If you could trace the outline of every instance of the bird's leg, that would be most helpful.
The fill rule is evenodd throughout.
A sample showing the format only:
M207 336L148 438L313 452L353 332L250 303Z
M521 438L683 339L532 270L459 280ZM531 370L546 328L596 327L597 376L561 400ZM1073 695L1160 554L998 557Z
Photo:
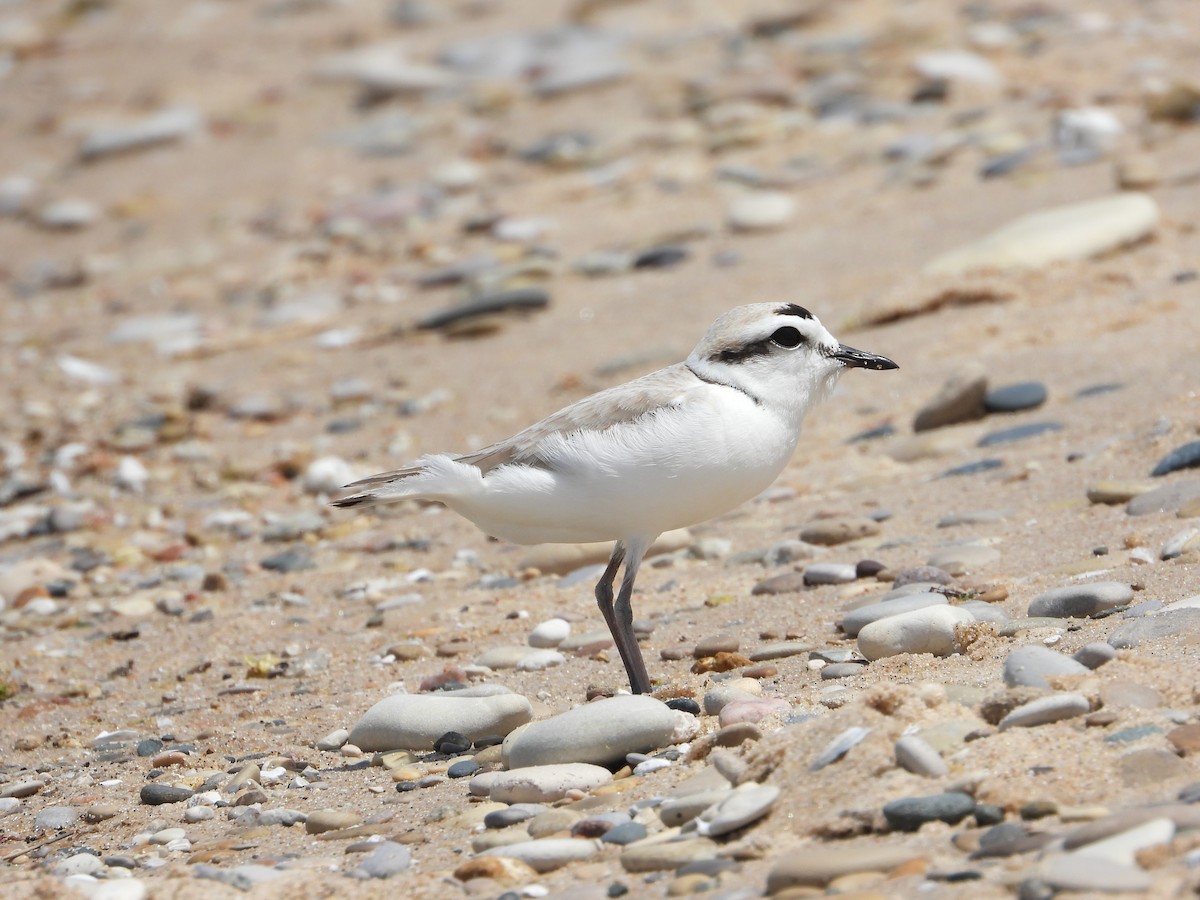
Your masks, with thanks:
M615 605L615 621L609 623L629 677L633 694L646 694L653 689L632 625L633 617L631 599L635 580L642 560L650 544L649 540L638 539L629 542L621 586Z
M626 551L624 546L619 540L615 545L608 565L595 588L595 594L600 611L614 639L619 645L618 630L613 605L614 601L613 588L617 572L626 555Z

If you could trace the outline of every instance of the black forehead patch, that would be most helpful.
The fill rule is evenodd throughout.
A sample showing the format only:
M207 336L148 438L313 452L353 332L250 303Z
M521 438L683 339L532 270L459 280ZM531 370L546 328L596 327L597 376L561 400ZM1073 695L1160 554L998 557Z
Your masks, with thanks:
M806 320L811 320L815 317L805 308L796 304L787 304L776 309L775 314L783 316L794 316Z

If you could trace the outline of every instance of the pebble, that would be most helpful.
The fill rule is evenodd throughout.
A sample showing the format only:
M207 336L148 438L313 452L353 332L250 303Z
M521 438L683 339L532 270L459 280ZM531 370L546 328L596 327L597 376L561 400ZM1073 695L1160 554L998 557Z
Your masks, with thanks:
M195 793L190 789L166 784L152 783L143 786L140 790L140 799L143 804L150 805L159 805L179 803L188 800Z
M94 129L85 136L79 150L80 158L85 161L93 161L103 157L143 149L189 137L199 131L204 122L199 111L192 107L170 107L133 122L105 125Z
M941 50L926 52L918 55L913 62L913 67L917 74L930 81L961 82L989 88L997 88L1003 85L1004 79L999 70L985 56L964 50Z
M740 647L740 640L737 635L729 634L721 634L702 639L694 647L692 652L693 658L702 659L708 657L714 657L719 653L736 653Z
M1035 381L1024 381L988 390L983 399L984 408L989 413L1009 413L1038 408L1045 403L1048 393L1045 384Z
M724 727L736 724L755 723L771 716L786 715L792 710L790 704L782 698L747 698L745 699L735 699L723 705L718 714L719 726Z
M705 693L703 700L704 711L706 715L717 716L727 704L737 701L758 699L762 690L761 685L741 679L738 683L725 683L719 684Z
M556 650L548 649L540 649L525 654L519 661L515 667L520 671L538 671L560 665L565 662L565 657Z
M1087 497L1090 502L1099 504L1114 505L1127 503L1134 498L1155 489L1155 483L1143 481L1109 481L1097 482L1087 489Z
M68 878L72 876L87 875L95 875L103 872L107 867L103 860L98 856L85 852L79 852L71 855L55 863L51 870L53 874L61 878Z
M1028 617L1080 618L1127 604L1133 599L1133 588L1128 584L1120 582L1093 582L1066 586L1044 592L1033 599L1028 608Z
M754 585L751 591L752 596L767 595L775 595L799 592L808 585L802 573L793 571L784 573L761 581Z
M483 823L487 829L502 829L515 825L533 818L547 810L544 805L536 803L514 803L506 808L493 810L485 815ZM492 773L497 778L503 773ZM489 784L494 784L495 778L489 780Z
M767 644L748 654L748 658L753 662L761 662L785 658L810 652L813 648L811 644L797 641L788 641Z
M706 810L695 819L697 833L704 836L721 836L737 830L757 821L768 814L781 793L781 789L774 785L760 785L749 783L741 786L720 802Z
M67 231L81 230L95 223L101 215L99 208L93 203L77 199L65 199L48 203L40 209L37 215L37 221L44 228L52 230Z
M984 402L987 390L987 374L979 363L968 363L952 375L943 385L939 392L918 411L912 425L917 433L982 418L986 413Z
M1096 643L1088 644L1081 648L1073 655L1073 659L1089 669L1096 669L1116 658L1116 649L1108 643Z
M540 623L529 633L528 642L530 646L538 648L556 648L571 635L571 624L562 618L551 618Z
M800 540L810 544L825 546L837 545L878 534L880 530L878 523L868 518L848 517L819 519L805 526L799 536Z
M683 825L692 820L706 810L725 800L732 793L732 789L725 786L722 779L722 786L715 789L698 791L667 799L656 810L662 823L669 828Z
M21 804L19 799L15 797L0 797L0 817L8 816L17 812L21 809Z
M1159 222L1160 212L1154 200L1145 193L1123 192L1104 198L1045 210L1022 216L977 241L937 257L924 268L927 275L956 276L973 270L990 269L1039 269L1056 263L1081 260L1100 255L1141 240L1153 233Z
M813 563L805 568L803 573L804 583L809 586L847 584L856 581L858 577L856 564L832 563Z
M936 606L947 606L949 602L945 595L931 592L916 592L853 609L843 615L840 625L845 634L852 638L857 637L863 628L868 625L886 618L915 610Z
M33 824L36 831L55 831L71 827L78 820L80 812L77 808L69 806L54 806L41 809L35 815Z
M988 458L948 469L939 474L938 478L968 476L982 473L1003 467L1003 460L992 458Z
M924 824L935 821L942 821L952 825L956 824L973 812L976 805L974 798L967 794L959 792L950 792L940 794L899 799L885 804L882 811L890 827L894 830L908 832L916 831Z
M482 294L463 304L425 316L417 323L417 327L423 330L445 329L451 326L460 327L471 320L516 311L536 311L548 307L550 300L549 293L541 287L522 287Z
M1049 433L1061 431L1064 426L1058 422L1050 421L1046 422L1031 423L988 433L981 437L976 444L980 447L987 447L1011 443Z
M339 750L342 746L348 742L350 735L349 730L342 728L332 731L316 742L315 749L322 751L330 752Z
M277 868L256 864L245 864L227 868L205 863L198 863L190 867L194 877L202 879L214 880L244 892L250 892L257 886L285 877L287 873Z
M864 664L852 662L839 663L829 664L820 669L820 678L823 680L835 680L852 677L855 677L863 672L865 668Z
M795 200L789 194L773 191L758 191L745 194L733 200L728 206L726 217L731 228L738 231L766 231L780 229L794 218L796 210Z
M1178 558L1184 554L1200 548L1200 529L1194 528L1188 528L1174 534L1162 547L1159 554L1160 559L1165 561Z
M675 870L686 864L715 857L720 846L709 838L701 837L686 839L664 839L664 835L670 837L670 831L626 846L621 853L620 862L625 871L635 873Z
M1146 641L1158 640L1182 634L1200 632L1200 609L1189 609L1185 608L1173 612L1164 610L1156 614L1129 620L1123 622L1110 632L1107 643L1117 650L1134 648Z
M870 728L859 726L852 726L843 731L827 744L823 749L814 759L809 767L809 771L816 772L840 760L852 749L864 740L871 732Z
M676 728L677 716L686 715L672 710L660 701L644 695L622 695L582 705L551 718L531 723L506 739L503 746L505 764L512 769L558 763L587 763L607 765L623 761L628 753L650 751L670 744Z
M491 857L497 856L515 859L528 865L540 873L551 871L573 862L583 861L596 856L600 848L599 841L574 838L545 838L510 844L484 851L480 856Z
M848 875L868 872L887 873L921 857L920 851L910 847L882 844L871 841L861 841L858 846L838 844L792 848L771 868L767 878L766 894L775 895L792 888L825 887L831 882Z
M1139 516L1163 512L1173 512L1200 498L1200 479L1167 483L1153 490L1142 493L1132 498L1126 506L1126 513L1131 516Z
M1086 893L1140 893L1148 890L1152 884L1151 875L1138 868L1102 859L1090 858L1072 853L1049 856L1038 867L1038 877L1050 888L1061 891L1074 891Z
M648 830L644 825L635 821L627 821L616 825L604 832L600 839L602 843L625 846L647 838Z
M1023 704L1012 710L999 721L998 726L1000 731L1015 727L1034 727L1086 714L1090 711L1090 705L1086 697L1075 693L1059 693L1039 698Z
M612 781L612 774L602 766L583 763L567 763L525 766L500 773L491 783L490 799L500 802L513 803L548 803L561 799L573 791L588 791Z
M396 694L383 699L370 708L352 728L348 739L351 744L368 751L403 749L425 750L432 749L436 740L448 731L458 731L471 739L491 735L505 735L532 718L532 707L527 699L518 694L506 693L483 697L462 697L440 691L436 694Z
M408 847L390 840L386 840L378 843L372 851L356 866L347 872L348 876L361 879L387 879L407 870L412 864L412 854Z
M1086 674L1091 670L1077 660L1040 645L1027 645L1012 650L1005 659L1003 670L1003 679L1008 686L1029 686L1050 689L1051 685L1047 679L1063 676L1073 676Z
M858 635L858 650L870 661L906 653L929 653L939 656L950 655L958 650L956 631L958 626L970 624L976 621L969 612L952 606L930 606L876 621L864 626Z
M1150 819L1128 828L1087 843L1077 844L1073 851L1075 855L1104 860L1130 866L1137 866L1137 852L1150 847L1170 842L1175 835L1176 829L1175 822L1168 816Z
M925 777L938 778L949 774L948 766L938 751L918 735L906 735L896 742L894 749L897 764L907 771Z
M322 809L308 814L305 821L305 833L312 835L341 830L355 826L362 822L362 818L359 813L351 810Z
M1192 441L1173 450L1162 459L1151 472L1151 477L1161 477L1172 472L1187 468L1200 467L1200 441Z

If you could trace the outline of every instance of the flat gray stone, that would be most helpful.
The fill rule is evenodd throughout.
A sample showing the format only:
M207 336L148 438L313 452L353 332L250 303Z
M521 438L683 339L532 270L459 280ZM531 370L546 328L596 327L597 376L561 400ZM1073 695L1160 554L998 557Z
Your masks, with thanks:
M1073 693L1060 693L1036 699L1017 707L1002 718L998 725L999 730L1003 731L1013 727L1034 727L1086 714L1090 711L1090 705L1086 697Z
M513 769L556 763L587 763L606 765L622 761L628 753L650 751L670 744L676 727L677 713L662 702L644 695L621 695L581 706L545 720L533 722L506 738L503 745L503 755L506 765Z
M1140 494L1129 501L1126 507L1126 513L1131 516L1139 516L1163 512L1174 512L1187 503L1200 497L1200 478L1184 481L1177 481Z
M1038 870L1039 878L1052 888L1062 891L1105 893L1139 893L1149 890L1152 884L1152 876L1139 868L1071 853L1049 857L1042 862Z
M612 781L612 774L605 767L584 763L568 763L530 766L512 769L501 773L492 781L489 795L492 800L501 802L530 804L549 803L562 799L571 791L587 791Z
M392 841L383 841L354 868L347 873L351 877L363 879L387 879L406 870L411 866L412 858L410 848Z
M544 838L505 845L487 850L478 855L501 857L520 860L539 872L548 872L573 862L590 859L599 853L600 845L598 841L574 838Z
M848 637L857 637L862 629L870 624L895 615L933 606L947 606L949 602L945 595L931 592L923 592L910 594L881 602L859 607L848 612L842 618L841 627Z
M1164 611L1156 614L1122 622L1109 635L1107 642L1116 649L1131 649L1148 640L1157 640L1178 635L1200 633L1200 609L1182 609L1174 612Z
M1125 583L1112 581L1084 583L1060 587L1040 594L1031 601L1028 610L1028 617L1081 618L1129 603L1133 597L1132 587Z
M449 693L431 694L397 694L383 699L370 708L351 730L348 742L364 750L381 751L400 749L431 750L438 738L450 731L456 731L473 740L482 736L505 735L532 718L532 708L527 699L518 694L506 693L483 697L464 697Z
M928 653L938 656L946 656L958 651L957 627L975 622L970 612L951 606L930 606L875 621L862 628L858 635L858 647L863 656L870 661L906 653Z
M1087 674L1090 670L1086 666L1072 658L1040 645L1029 645L1017 648L1010 652L1004 663L1003 676L1005 683L1011 687L1022 685L1050 689L1049 678Z

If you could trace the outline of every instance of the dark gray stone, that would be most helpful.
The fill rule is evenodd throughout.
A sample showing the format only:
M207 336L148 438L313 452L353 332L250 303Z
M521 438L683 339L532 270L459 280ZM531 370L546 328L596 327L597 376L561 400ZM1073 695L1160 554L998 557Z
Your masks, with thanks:
M1045 402L1048 395L1045 385L1036 381L1020 382L989 390L984 397L984 405L989 413L1008 413L1037 408Z
M1186 468L1200 467L1200 441L1192 441L1173 450L1158 463L1151 473L1152 477L1160 477L1175 471Z
M1119 582L1095 582L1070 585L1044 592L1033 599L1028 609L1028 617L1053 617L1057 618L1086 617L1102 611L1124 605L1132 599L1133 591L1130 585Z
M941 794L906 798L890 802L883 807L883 813L890 827L898 831L912 832L918 830L923 824L934 821L941 821L951 824L956 824L973 812L976 805L974 798L967 794L959 792L950 792Z
M158 805L179 803L187 800L194 794L192 790L165 784L150 783L143 786L140 791L140 799L143 804L150 805Z
M1062 430L1064 426L1060 422L1049 422L1031 423L990 433L984 436L978 441L977 446L986 447L1010 443Z
M647 830L645 826L638 822L632 820L615 826L604 833L599 840L605 843L624 845L643 839L647 836Z

